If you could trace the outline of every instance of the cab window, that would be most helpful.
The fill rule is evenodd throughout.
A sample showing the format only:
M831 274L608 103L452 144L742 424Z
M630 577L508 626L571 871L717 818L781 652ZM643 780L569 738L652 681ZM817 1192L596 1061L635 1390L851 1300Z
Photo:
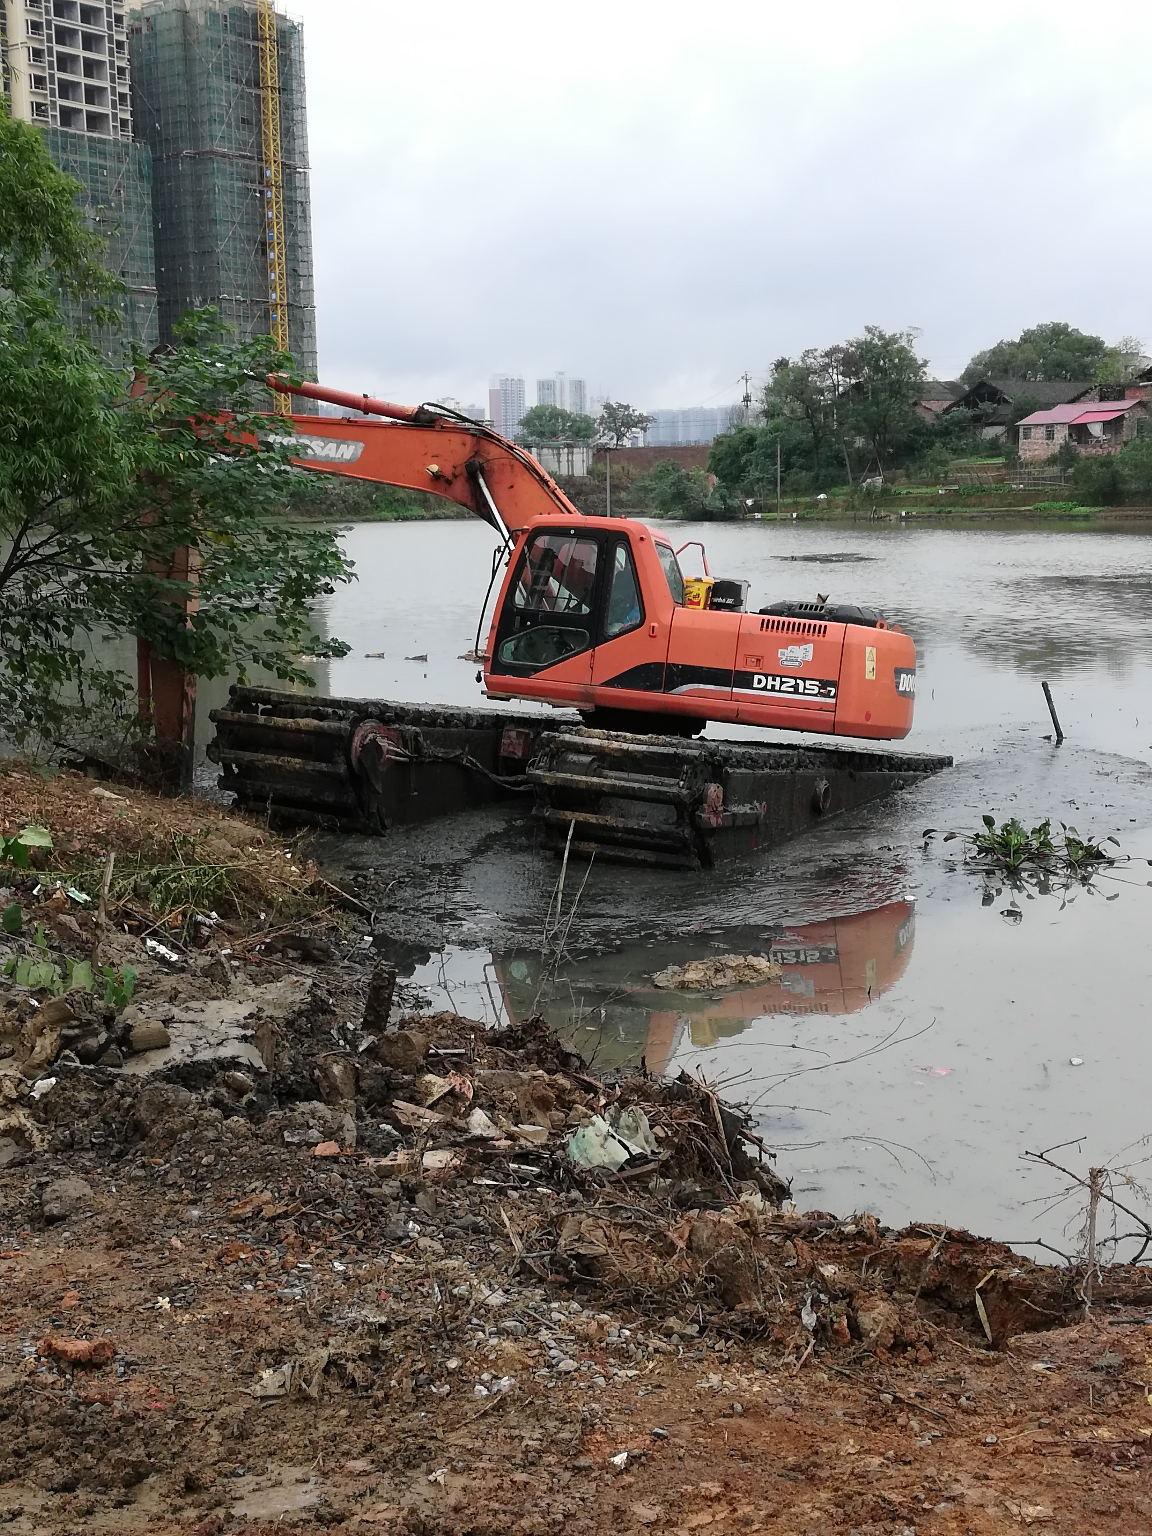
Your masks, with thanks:
M595 541L562 534L540 534L531 539L513 591L514 606L520 613L587 615L591 613L597 565L597 545Z
M637 627L643 621L643 612L635 570L628 543L617 543L612 559L607 609L605 620L605 638L612 639Z
M684 580L674 552L670 545L656 542L655 546L673 601L683 607L685 598Z
M510 665L541 668L555 664L588 648L590 641L589 632L580 628L539 625L525 630L503 642L499 652L500 660Z

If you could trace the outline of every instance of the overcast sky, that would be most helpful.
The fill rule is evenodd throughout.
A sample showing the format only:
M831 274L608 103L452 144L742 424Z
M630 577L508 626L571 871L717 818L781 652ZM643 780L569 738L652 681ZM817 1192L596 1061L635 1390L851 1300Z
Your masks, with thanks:
M681 0L573 0L554 9L520 0L402 5L374 0L287 0L305 27L320 366L324 382L408 402L445 397L484 403L491 373L523 374L533 403L535 378L561 369L641 408L731 403L745 368L761 381L775 357L854 336L866 324L917 329L933 375L952 378L973 352L1040 320L1062 319L1111 340L1130 333L1151 344L1152 4L1122 0L1103 7L1057 0L970 7L877 0L688 4Z

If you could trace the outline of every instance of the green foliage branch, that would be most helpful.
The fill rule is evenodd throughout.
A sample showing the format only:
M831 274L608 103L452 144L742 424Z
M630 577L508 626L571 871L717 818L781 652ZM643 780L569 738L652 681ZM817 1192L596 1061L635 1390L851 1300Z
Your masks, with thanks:
M264 336L238 342L225 333L211 310L186 317L174 346L135 360L131 373L110 369L87 339L68 328L60 309L59 292L107 298L117 285L98 263L99 242L87 233L74 199L77 185L54 167L36 130L0 113L0 692L0 721L18 746L73 739L93 710L125 708L132 680L104 658L110 637L140 635L159 654L204 677L259 667L287 682L312 682L302 658L342 655L348 647L315 631L314 605L352 575L333 530L283 522L278 515L292 490L310 477L291 465L292 433L269 409L264 380L271 371L294 375L292 360ZM199 567L190 579L176 574L175 553L187 545L198 551Z

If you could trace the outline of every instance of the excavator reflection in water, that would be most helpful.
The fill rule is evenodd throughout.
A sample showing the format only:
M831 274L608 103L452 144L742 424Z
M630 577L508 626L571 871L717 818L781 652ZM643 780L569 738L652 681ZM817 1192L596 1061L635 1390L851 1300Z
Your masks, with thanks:
M691 946L683 940L657 945L635 945L578 963L579 976L542 993L540 956L496 958L494 966L508 1020L519 1021L538 1011L600 1071L644 1062L651 1073L667 1072L683 1047L712 1047L720 1038L738 1035L754 1021L768 1016L845 1015L858 1011L893 987L905 973L914 943L915 904L903 900L870 910L786 929L769 940L726 933L719 952L711 940ZM722 992L674 992L653 987L650 976L667 966L727 951L766 954L782 966L782 975L770 981Z

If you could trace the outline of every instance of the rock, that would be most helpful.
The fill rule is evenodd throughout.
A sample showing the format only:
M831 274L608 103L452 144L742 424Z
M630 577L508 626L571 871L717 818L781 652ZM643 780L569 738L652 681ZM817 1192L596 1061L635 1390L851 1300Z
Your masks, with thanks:
M415 1085L415 1100L423 1107L429 1107L452 1092L452 1084L445 1078L432 1073L427 1073L419 1077Z
M363 1028L375 1032L382 1032L386 1030L397 979L396 967L382 961L375 966L370 981L363 1016Z
M653 984L656 988L679 990L722 990L739 985L760 984L779 977L782 973L782 965L763 956L740 956L728 954L701 961L693 961L681 966L670 967L653 975Z
M172 1043L168 1029L156 1019L142 1019L132 1024L123 1043L130 1052L137 1053L159 1049L165 1049Z
M77 1177L67 1177L51 1183L44 1191L41 1198L41 1208L46 1221L58 1222L89 1208L94 1197L92 1187L84 1180Z
M141 1135L147 1136L164 1120L186 1108L193 1098L189 1091L174 1084L156 1082L147 1084L138 1097L133 1112L133 1123Z
M113 1359L115 1354L115 1345L112 1339L106 1336L96 1340L67 1339L54 1335L48 1335L40 1343L40 1353L59 1359L71 1365L106 1365Z
M201 967L201 975L223 991L230 992L233 978L231 967L226 956L216 953L211 955Z
M326 1102L330 1104L354 1101L357 1097L358 1077L355 1061L345 1055L331 1055L320 1058L317 1063L316 1078Z
M422 1033L412 1030L398 1030L381 1035L377 1042L374 1054L380 1064L405 1075L414 1075L420 1071L428 1051L428 1040Z
M533 1124L521 1124L512 1127L512 1134L522 1140L541 1146L547 1142L549 1133L545 1127Z
M109 1037L106 1031L98 1027L85 1033L71 1048L80 1062L85 1065L92 1065L101 1057L108 1045Z
M264 1142L315 1147L325 1142L334 1141L342 1151L355 1151L357 1135L355 1117L339 1106L329 1106L316 1101L308 1101L286 1111L275 1111L268 1115L259 1129L259 1139Z
M899 1314L895 1306L883 1297L859 1292L854 1299L854 1312L862 1340L873 1348L890 1349L899 1329Z

